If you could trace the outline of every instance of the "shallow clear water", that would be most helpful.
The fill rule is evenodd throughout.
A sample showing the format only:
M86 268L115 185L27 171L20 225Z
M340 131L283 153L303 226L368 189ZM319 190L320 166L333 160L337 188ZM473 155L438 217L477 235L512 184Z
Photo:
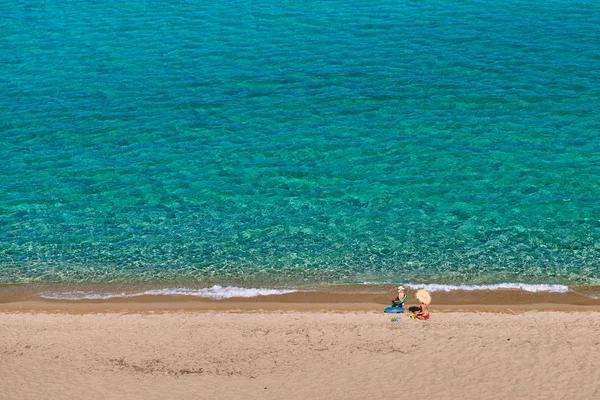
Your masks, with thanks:
M600 46L600 3L593 1L336 1L134 1L77 1L0 2L0 247L0 283L57 282L180 282L193 284L288 285L319 283L399 282L490 284L504 282L600 285Z

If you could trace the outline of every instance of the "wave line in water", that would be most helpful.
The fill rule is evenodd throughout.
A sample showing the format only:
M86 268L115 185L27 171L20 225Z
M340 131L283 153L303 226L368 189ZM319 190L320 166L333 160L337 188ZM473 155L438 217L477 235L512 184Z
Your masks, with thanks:
M133 293L122 293L83 291L44 292L39 295L43 298L57 300L104 300L114 298L126 298L144 296L191 296L209 298L215 300L221 300L231 298L247 298L272 295L278 295L296 292L296 290L288 289L254 288L243 288L231 286L224 287L216 285L209 288L170 288L156 289Z
M464 285L434 284L417 284L409 283L403 285L406 287L412 289L425 289L431 292L439 291L443 291L447 292L460 290L465 291L503 290L501 289L516 290L520 290L537 293L538 292L548 292L565 293L569 291L569 287L564 285L550 284L533 284L511 283L488 284L476 285Z

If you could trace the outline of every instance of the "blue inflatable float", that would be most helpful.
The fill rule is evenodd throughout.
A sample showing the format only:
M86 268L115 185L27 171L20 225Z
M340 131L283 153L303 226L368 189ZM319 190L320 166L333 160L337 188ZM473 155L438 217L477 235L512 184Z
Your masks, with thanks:
M394 306L385 308L384 312L387 313L404 313L405 309L402 307L392 307Z

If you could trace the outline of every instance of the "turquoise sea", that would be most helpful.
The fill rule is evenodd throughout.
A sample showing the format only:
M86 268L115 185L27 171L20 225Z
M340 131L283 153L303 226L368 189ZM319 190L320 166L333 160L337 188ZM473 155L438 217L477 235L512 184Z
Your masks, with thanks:
M455 285L531 284L536 285L600 286L600 2L589 0L502 0L431 1L353 0L279 1L267 0L0 1L0 284L143 283L182 287L228 286L273 288L364 283L397 283Z

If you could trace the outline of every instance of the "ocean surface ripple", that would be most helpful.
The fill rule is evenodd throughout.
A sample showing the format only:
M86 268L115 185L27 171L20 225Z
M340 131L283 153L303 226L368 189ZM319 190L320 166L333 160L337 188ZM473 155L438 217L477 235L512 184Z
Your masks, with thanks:
M195 285L286 286L373 282L406 282L447 284L529 284L600 285L600 46L600 2L588 0L560 1L392 1L388 0L256 1L35 1L0 3L0 246L0 283L64 282L190 282Z

